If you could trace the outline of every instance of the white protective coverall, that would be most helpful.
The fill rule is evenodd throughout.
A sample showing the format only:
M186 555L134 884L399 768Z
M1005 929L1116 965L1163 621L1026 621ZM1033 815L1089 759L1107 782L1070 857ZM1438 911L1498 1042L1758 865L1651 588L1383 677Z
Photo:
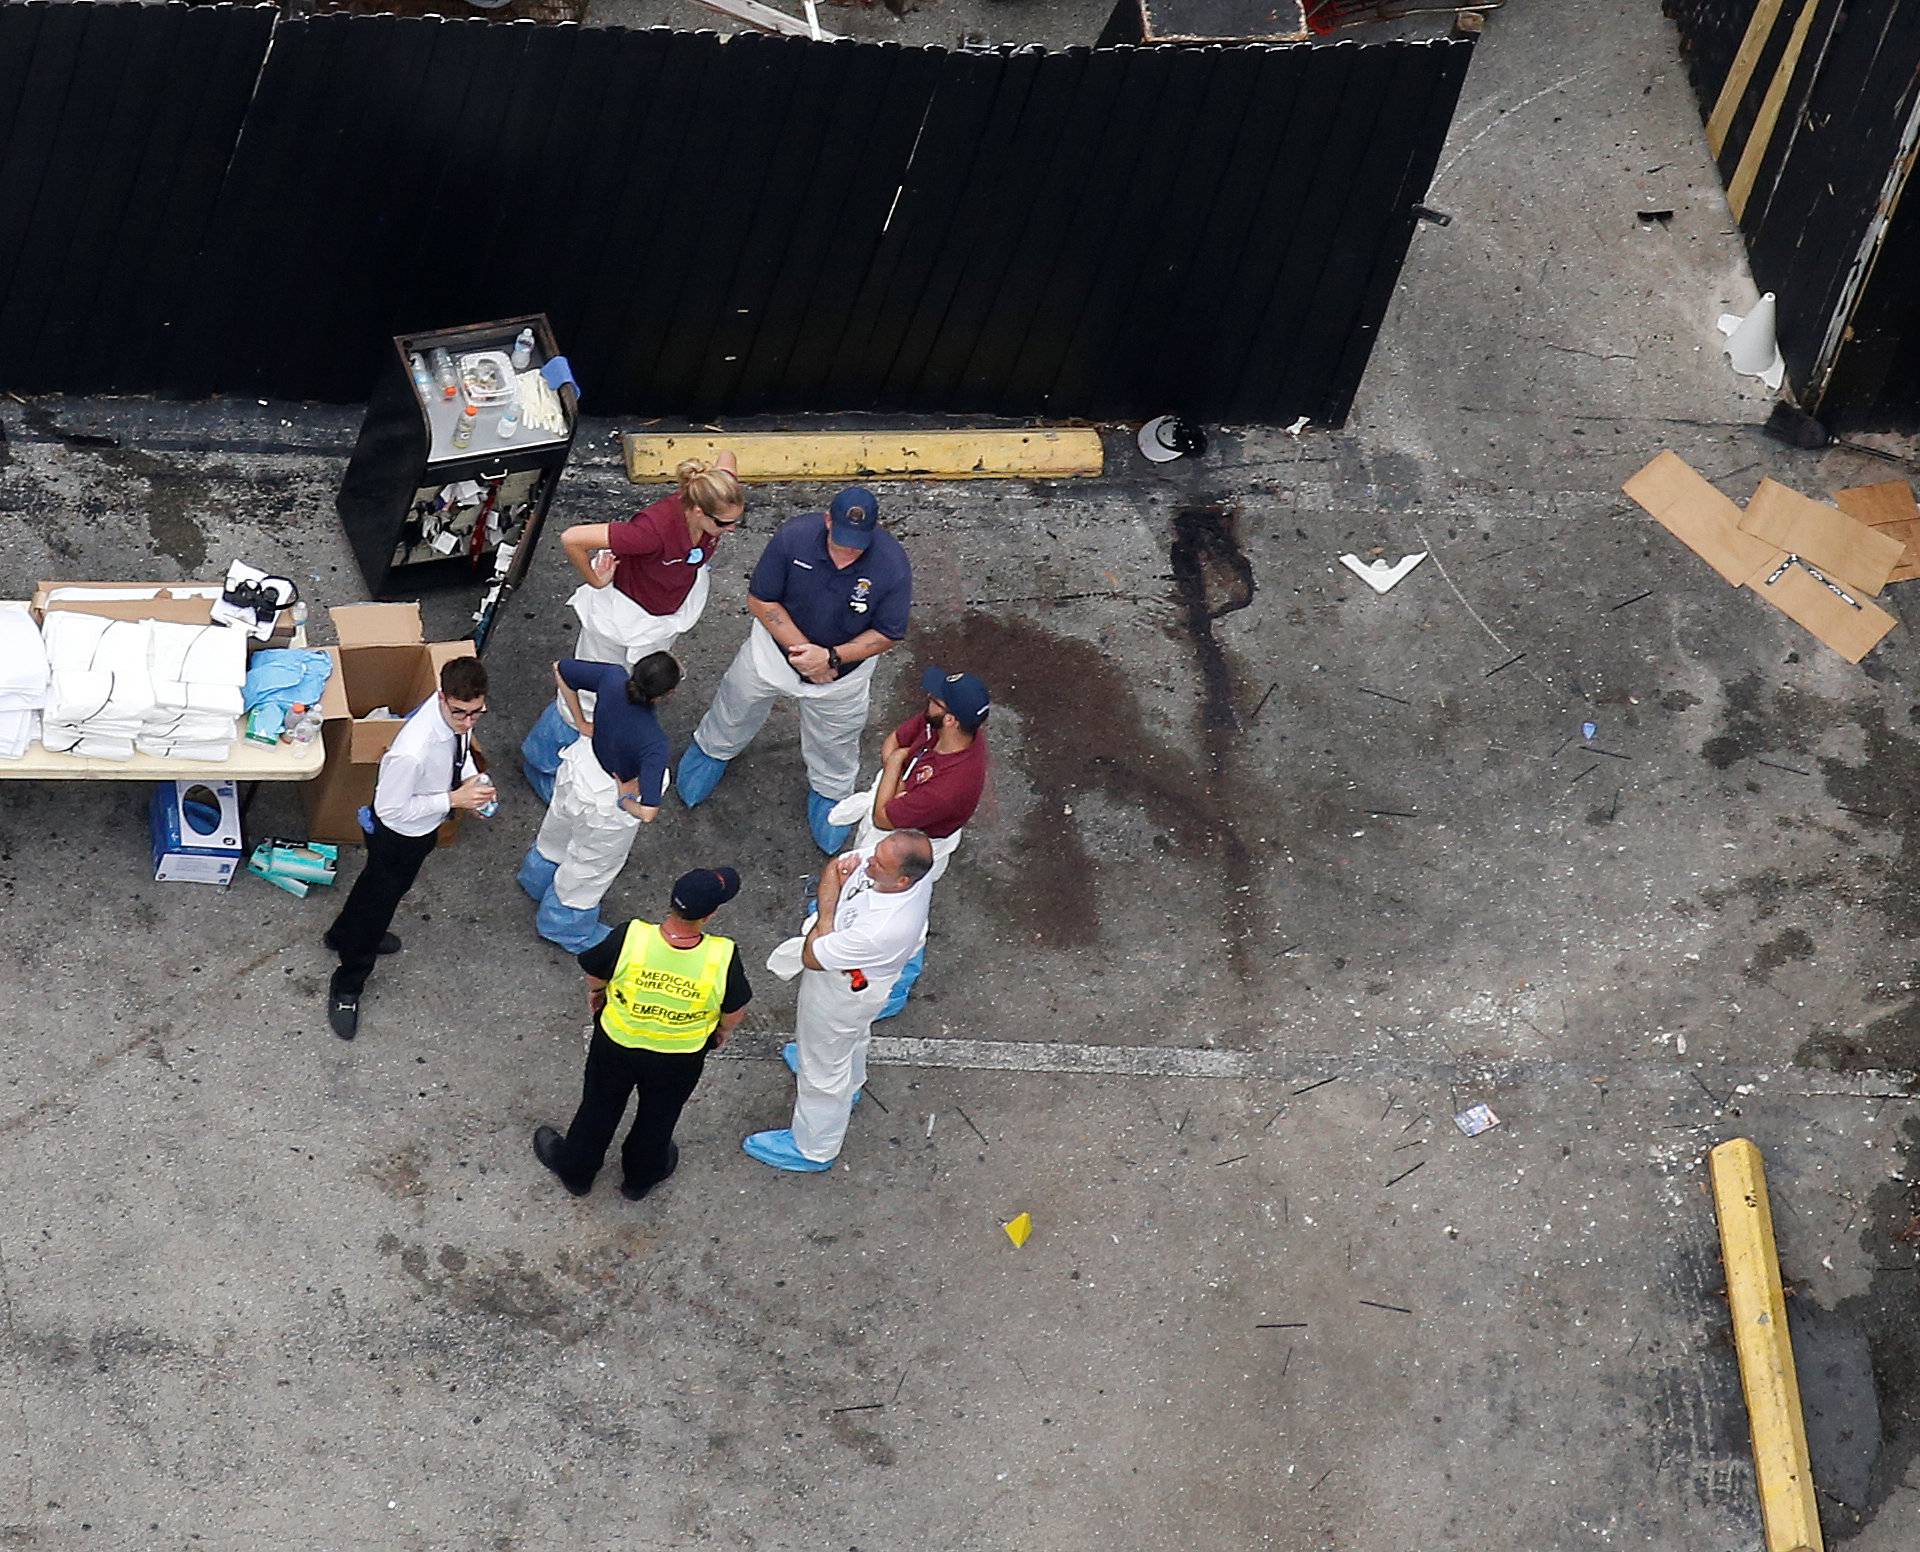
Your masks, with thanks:
M642 822L619 805L619 785L594 756L590 739L580 738L563 752L552 799L534 843L542 856L557 866L552 889L562 904L577 911L597 907L625 863ZM662 781L662 798L671 783L670 771Z
M703 565L686 600L671 616L652 615L612 583L602 588L582 583L568 600L581 625L574 656L582 660L617 664L630 668L643 657L659 651L671 651L680 636L691 629L703 613L710 592L708 572ZM590 692L581 692L582 709L591 719L595 696ZM555 696L562 720L573 726L563 696Z
M875 658L866 658L833 681L819 685L802 679L765 626L755 619L693 737L701 750L720 762L733 759L756 736L778 697L795 698L800 708L802 750L812 790L825 799L843 799L853 792L858 772L860 738L867 719Z
M930 882L925 877L906 890L888 894L875 891L863 857L861 866L845 881L835 916L835 930L815 940L814 957L834 968L801 970L796 1023L798 1067L791 1129L795 1147L803 1156L820 1162L837 1157L844 1141L854 1095L866 1082L866 1056L872 1022L887 1001L901 969L924 939L931 894ZM858 970L866 984L856 991L850 972Z

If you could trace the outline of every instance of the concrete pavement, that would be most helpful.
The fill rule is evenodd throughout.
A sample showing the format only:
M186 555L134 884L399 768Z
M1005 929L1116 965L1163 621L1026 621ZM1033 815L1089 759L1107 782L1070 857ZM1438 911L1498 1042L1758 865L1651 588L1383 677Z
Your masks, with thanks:
M1904 629L1858 670L1715 578L1618 495L1619 480L1668 445L1740 496L1765 472L1814 491L1888 476L1859 455L1793 453L1754 436L1766 403L1724 368L1712 319L1752 300L1667 25L1645 0L1494 16L1431 198L1454 223L1422 228L1352 424L1338 433L1227 430L1203 460L1149 469L1112 436L1108 477L1080 486L890 487L882 505L917 565L915 638L884 663L876 703L904 715L921 662L971 667L995 687L993 786L936 905L928 976L886 1042L841 1170L779 1179L738 1154L739 1136L785 1116L791 993L763 972L736 1058L714 1062L684 1124L681 1174L647 1204L565 1197L526 1149L535 1122L566 1119L579 1077L582 988L511 883L538 809L512 778L499 816L430 861L350 1047L325 1032L325 901L152 883L139 788L0 786L0 1165L13 1213L0 1243L13 1401L0 1405L0 1544L54 1547L642 1547L1057 1548L1748 1547L1759 1535L1702 1157L1737 1130L1765 1148L1794 1300L1870 1354L1883 1447L1873 1458L1858 1391L1833 1437L1829 1539L1889 1552L1920 1535L1913 1239L1920 1128L1913 1114L1913 649ZM52 576L199 575L233 554L295 571L321 604L363 596L330 506L358 416L311 405L0 403L0 593ZM793 718L779 715L709 803L647 832L609 905L643 912L690 862L738 862L747 882L726 923L758 962L791 925L812 850ZM539 711L549 659L569 647L566 567L551 540L488 654L497 683L483 740L505 753ZM738 640L751 537L724 562L666 723L684 739ZM586 429L554 521L597 521L632 508L607 423ZM1432 558L1383 599L1334 563L1374 547ZM757 534L823 491L756 492ZM264 793L258 832L300 827L291 793ZM1468 1140L1450 1116L1484 1100L1503 1125ZM429 630L458 634L465 601L437 597ZM1025 1209L1038 1229L1015 1251L998 1224Z

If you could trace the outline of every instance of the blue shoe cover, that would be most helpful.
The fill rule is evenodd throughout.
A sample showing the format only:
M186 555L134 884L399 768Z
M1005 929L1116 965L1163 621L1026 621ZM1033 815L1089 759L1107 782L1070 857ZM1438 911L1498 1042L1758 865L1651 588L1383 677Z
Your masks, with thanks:
M785 1063L791 1072L798 1076L798 1051L797 1042L789 1041L784 1045L782 1053ZM851 1098L850 1107L857 1107L863 1095L863 1090L856 1090Z
M568 725L554 702L550 699L543 713L521 744L521 760L523 773L530 786L545 804L551 802L554 782L561 756L580 736L578 731Z
M794 1172L824 1172L831 1169L833 1161L818 1161L807 1158L796 1149L790 1128L753 1133L742 1141L743 1152L758 1161L778 1169Z
M530 846L517 872L517 882L524 892L537 904L543 901L551 891L558 868L557 864L544 857L535 845Z
M924 943L903 968L891 991L888 999L882 1010L875 1017L875 1022L893 1017L903 1010L913 987L924 969L925 949Z
M675 772L675 789L686 807L693 808L708 798L727 770L728 762L716 759L702 750L696 741L690 740Z
M834 825L828 817L839 800L825 798L810 789L808 795L808 821L813 838L821 850L830 856L837 854L845 844L853 829L853 825Z
M536 913L535 926L540 935L571 953L577 954L595 946L610 934L611 929L601 921L597 907L582 909L567 907L550 890L542 900Z

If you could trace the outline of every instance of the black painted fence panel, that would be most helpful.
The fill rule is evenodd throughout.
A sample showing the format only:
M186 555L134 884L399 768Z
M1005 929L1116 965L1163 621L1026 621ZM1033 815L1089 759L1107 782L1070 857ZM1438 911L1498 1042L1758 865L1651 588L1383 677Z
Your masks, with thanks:
M960 53L760 36L563 28L340 14L276 21L270 8L0 5L0 337L24 342L0 362L0 385L17 390L218 391L351 402L363 397L390 335L522 312L547 311L595 411L676 416L857 409L1091 417L1180 412L1239 420L1342 419L1392 291L1471 54L1469 41L1305 48L1240 45Z
M1857 282L1863 253L1871 253L1882 200L1904 156L1903 135L1920 89L1920 0L1832 0L1813 12L1798 57L1784 82L1777 118L1765 141L1740 223L1757 285L1777 297L1779 342L1793 391L1805 406L1859 425L1920 416L1909 378L1891 370L1892 360L1919 347L1902 323L1914 282L1887 250L1872 271L1871 292L1863 297ZM1763 10L1758 0L1667 0L1704 118L1712 114L1755 14L1765 24L1764 39L1718 159L1723 177L1730 181L1761 127L1761 108L1803 13L1797 4Z

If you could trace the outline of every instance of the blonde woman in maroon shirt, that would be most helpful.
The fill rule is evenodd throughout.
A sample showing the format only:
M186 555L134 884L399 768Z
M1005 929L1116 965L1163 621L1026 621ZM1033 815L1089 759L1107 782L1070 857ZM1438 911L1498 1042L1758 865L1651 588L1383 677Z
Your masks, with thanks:
M688 458L676 468L677 489L621 523L573 525L562 532L562 548L584 581L568 601L582 624L573 658L629 668L652 652L668 652L702 614L708 597L708 568L723 539L739 528L745 509L734 453L722 450L712 462ZM528 783L549 803L560 756L579 736L563 703L556 697L522 743L522 764ZM589 718L593 707L582 701Z

